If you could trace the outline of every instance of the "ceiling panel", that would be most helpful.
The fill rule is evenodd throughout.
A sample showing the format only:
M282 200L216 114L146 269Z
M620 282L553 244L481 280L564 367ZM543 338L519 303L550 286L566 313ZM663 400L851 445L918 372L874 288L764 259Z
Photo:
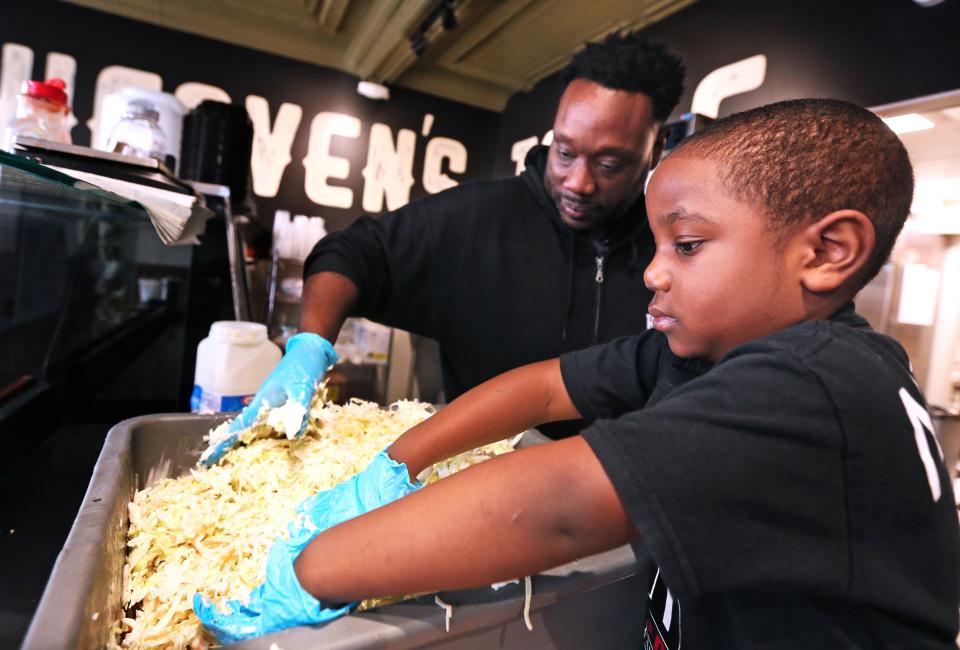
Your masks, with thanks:
M494 76L507 80L528 79L554 64L554 59L567 59L567 51L558 51L558 47L544 47L544 44L565 44L580 43L600 36L619 27L630 25L642 19L643 8L636 8L631 12L624 12L618 3L595 0L591 8L589 21L583 21L583 15L564 0L545 0L529 3L477 43L468 47L452 48L450 56L443 59L445 64L468 73ZM642 7L642 3L636 3L635 7Z
M563 65L582 42L598 38L617 28L639 28L685 7L694 0L453 0L458 26L446 31L439 20L427 20L439 15L440 0L182 0L66 0L76 4L348 72L363 79L407 87L494 110L501 110L512 93L528 88ZM411 50L410 39L425 24L426 47L418 57Z

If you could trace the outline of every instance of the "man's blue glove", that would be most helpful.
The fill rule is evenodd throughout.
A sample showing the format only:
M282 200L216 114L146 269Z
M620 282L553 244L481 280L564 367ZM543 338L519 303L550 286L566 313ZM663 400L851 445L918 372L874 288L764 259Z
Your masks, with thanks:
M288 527L290 540L278 539L271 548L267 562L266 581L253 590L246 606L235 600L228 601L229 613L219 612L213 603L199 593L194 596L193 607L201 622L223 643L230 643L299 625L324 623L350 612L358 603L341 603L326 607L301 588L293 568L294 562L305 547L317 534L331 527L394 501L419 488L420 484L411 482L406 466L392 459L382 450L362 472L330 489L307 498L297 506L295 519Z
M223 455L237 444L239 432L252 426L263 406L274 408L283 405L290 399L304 406L305 412L297 435L302 435L308 419L310 403L318 385L328 368L334 364L338 358L331 343L321 336L311 333L300 333L290 338L286 346L286 352L277 366L266 379L252 400L228 426L228 431L231 435L218 443L212 452L201 460L201 464L208 467L219 462Z

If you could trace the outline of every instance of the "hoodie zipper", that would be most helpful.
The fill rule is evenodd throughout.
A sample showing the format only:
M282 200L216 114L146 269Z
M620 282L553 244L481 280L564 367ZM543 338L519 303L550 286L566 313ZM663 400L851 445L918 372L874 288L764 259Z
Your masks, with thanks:
M602 291L604 279L604 268L605 258L602 254L595 257L596 263L596 269L595 282L596 286L595 301L595 315L592 342L595 346L599 341L599 332L601 311Z

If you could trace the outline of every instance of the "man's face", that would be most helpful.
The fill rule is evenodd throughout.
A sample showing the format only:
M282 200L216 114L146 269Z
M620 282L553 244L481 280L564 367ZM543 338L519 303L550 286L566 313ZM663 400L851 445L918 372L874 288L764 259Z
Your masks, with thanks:
M647 173L659 152L658 135L659 125L652 116L652 103L647 95L611 89L583 79L576 79L569 84L560 101L555 119L553 141L550 147L544 180L546 189L557 206L562 221L571 228L582 230L608 225L625 213L641 194Z
M644 274L645 284L655 292L648 309L655 328L667 336L671 350L678 356L716 361L736 346L804 320L802 286L800 274L802 253L797 234L788 236L786 242L776 240L775 234L766 228L767 217L753 206L739 200L728 191L718 176L715 161L686 157L668 157L651 177L646 196L648 215L656 241L656 255Z

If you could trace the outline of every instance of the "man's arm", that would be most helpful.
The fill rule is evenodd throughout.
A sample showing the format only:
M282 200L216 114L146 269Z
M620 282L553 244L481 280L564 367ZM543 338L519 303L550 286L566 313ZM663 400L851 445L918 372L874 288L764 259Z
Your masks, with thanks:
M607 475L584 439L580 436L503 455L442 480L393 503L329 529L312 540L295 562L296 576L304 589L325 603L352 601L370 597L476 587L528 575L578 558L615 547L639 537Z
M299 331L315 333L331 342L335 342L345 319L357 303L359 296L359 289L355 283L345 276L338 273L325 271L310 275L304 283Z
M470 204L457 192L448 191L420 199L374 219L364 215L344 229L329 235L316 244L304 263L305 277L301 331L314 331L330 341L335 340L346 317L352 314L373 317L377 322L434 338L438 336L436 310L442 310L443 299L434 285L448 286L450 281L439 269L438 262L442 257L445 239L437 231L450 232L450 227L441 227L444 222L454 220L460 224L463 211ZM460 225L454 230L460 236Z
M506 372L468 391L436 414L405 433L388 449L389 456L394 460L407 466L410 476L414 477L428 466L462 452L508 437L545 422L578 418L580 414L572 402L563 382L558 358L528 365Z

